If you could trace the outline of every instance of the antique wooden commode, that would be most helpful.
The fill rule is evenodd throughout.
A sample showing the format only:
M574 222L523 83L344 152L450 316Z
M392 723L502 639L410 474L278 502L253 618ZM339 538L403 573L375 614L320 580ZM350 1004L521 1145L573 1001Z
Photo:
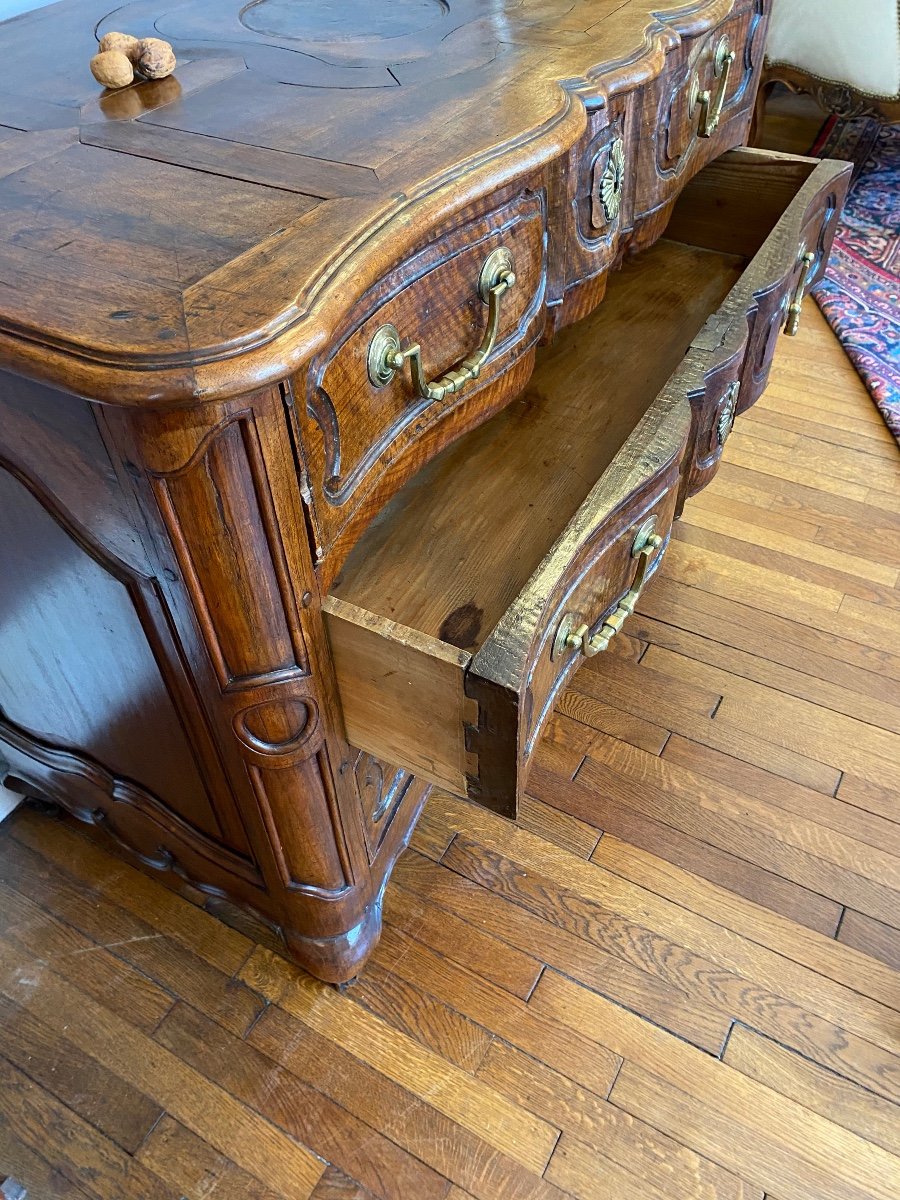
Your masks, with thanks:
M781 329L796 326L803 292L821 275L847 179L845 167L743 148L763 59L765 0L354 0L134 0L107 17L95 0L68 0L0 25L0 770L9 786L103 826L145 865L251 908L281 927L298 962L331 982L353 977L378 938L382 887L433 782L511 817L553 700L584 656L604 650L665 551L673 517L714 472L734 417L760 396ZM97 28L172 40L180 62L175 77L103 95L87 71Z

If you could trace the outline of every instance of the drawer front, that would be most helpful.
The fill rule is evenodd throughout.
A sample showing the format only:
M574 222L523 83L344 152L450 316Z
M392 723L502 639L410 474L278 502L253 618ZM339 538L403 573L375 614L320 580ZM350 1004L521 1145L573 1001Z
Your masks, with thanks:
M392 491L422 462L429 431L438 423L455 416L457 433L509 398L503 389L522 385L513 375L501 378L514 362L534 346L541 331L546 273L546 213L543 193L525 191L485 215L449 231L387 275L351 314L326 354L314 361L304 385L303 404L295 383L294 408L299 425L320 557L364 504L373 487L390 471ZM472 355L486 347L491 306L487 276L509 267L515 280L498 301L497 333L483 364L471 371ZM409 357L396 369L386 361L389 353L404 352L417 343L424 383L447 383L443 395L425 395L414 379L414 362ZM470 369L446 377L468 359ZM407 467L402 458L412 449Z
M603 299L608 273L623 252L634 253L655 241L662 231L677 193L703 165L746 138L761 64L765 21L762 2L738 0L729 15L711 31L672 37L662 68L655 77L627 91L597 98L587 97L588 131L571 153L568 174L572 188L566 232L565 296L553 319L558 328L584 317ZM725 55L733 52L734 61L725 63ZM708 96L704 115L703 94Z
M682 510L686 498L695 494L709 483L717 470L725 444L732 431L740 400L742 387L742 375L745 369L747 341L745 337L735 349L716 365L707 369L701 382L691 392L692 427L689 452L684 463L678 512Z
M570 532L562 538L539 573L474 660L467 676L467 693L478 701L478 727L470 732L467 745L476 755L477 783L468 790L471 797L493 806L498 797L521 797L531 759L560 692L584 660L604 651L626 622L642 590L661 563L669 539L677 497L681 454L688 422L682 405L667 410L667 424L661 439L674 452L666 464L607 513L617 474L601 482L585 503ZM542 610L531 622L532 634L523 662L512 666L510 631L525 626L533 594ZM516 726L514 737L502 729L502 713L515 693ZM636 443L642 442L647 430L638 433Z
M773 253L772 261L764 268L770 278L754 289L755 310L751 318L751 329L746 359L736 411L738 415L757 401L766 385L780 335L796 335L801 319L801 306L805 295L823 276L831 249L848 180L845 174L842 178L825 180L808 202L797 234L789 238L785 247Z
M682 206L695 212L688 220L696 225L697 211L710 213L704 232L707 243L718 248L730 246L743 250L733 229L743 226L746 236L752 236L743 215L750 209L759 209L758 199L780 207L779 191L794 192L777 222L721 309L709 319L691 348L702 373L689 389L692 412L692 432L683 474L679 511L687 498L706 486L714 475L736 417L756 402L764 389L780 336L798 331L802 299L824 272L848 181L848 171L839 164L823 163L813 167L810 161L752 149L736 149L723 157L688 187L669 227L677 234L685 230ZM798 185L798 171L807 174L804 184Z
M728 148L744 140L749 125L763 58L766 21L764 0L743 0L717 28L683 40L670 54L666 70L644 88L641 95L640 128L635 196L635 219L640 222L672 200L687 179Z

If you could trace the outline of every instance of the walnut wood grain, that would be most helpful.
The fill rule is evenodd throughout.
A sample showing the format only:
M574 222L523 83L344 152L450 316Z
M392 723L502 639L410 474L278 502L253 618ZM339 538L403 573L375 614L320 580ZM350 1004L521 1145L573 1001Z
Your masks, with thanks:
M11 128L0 142L0 324L3 358L18 371L117 404L149 405L241 391L247 378L275 383L329 339L336 321L389 267L405 259L448 219L489 197L506 182L534 171L545 174L548 194L567 191L569 155L610 95L628 95L628 142L644 163L623 230L668 199L703 162L744 137L762 64L763 0L711 0L660 7L641 0L582 0L574 6L556 0L536 11L509 3L486 14L477 0L421 5L414 15L355 4L330 23L307 9L294 21L271 0L248 9L201 0L148 10L138 1L110 10L97 0L66 0L0 26L0 51L6 64L0 120ZM93 35L130 22L138 37L154 33L172 40L181 65L174 76L103 97L87 70ZM713 42L725 32L740 53L715 137L699 140L685 98L694 71L705 85L712 82ZM66 58L47 69L46 40L67 46ZM31 216L43 197L40 222ZM551 277L562 278L560 256Z

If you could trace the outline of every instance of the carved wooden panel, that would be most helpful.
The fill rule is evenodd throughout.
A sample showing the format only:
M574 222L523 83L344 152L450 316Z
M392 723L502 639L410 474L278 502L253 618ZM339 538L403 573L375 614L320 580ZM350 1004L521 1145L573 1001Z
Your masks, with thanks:
M91 765L87 775L100 779L141 780L128 802L158 825L176 824L197 843L203 837L246 854L248 849L243 829L221 792L213 799L200 773L209 769L196 758L204 744L201 731L184 727L159 664L176 657L158 592L151 581L136 576L70 524L49 493L12 473L0 468L0 555L5 567L0 579L0 715L24 755L31 741L44 747L20 773L39 785L46 769L61 770L54 754L77 750ZM111 785L99 782L89 810L99 809L112 794Z
M222 686L278 673L306 671L306 653L262 461L252 414L248 412L211 432L184 467L156 481L155 490ZM181 528L180 513L189 514L193 527L190 541ZM227 621L219 606L228 604Z
M140 425L141 451L150 457L148 477L164 528L166 543L178 566L168 586L186 621L199 627L218 686L217 702L205 698L231 755L236 749L246 780L237 785L254 816L254 846L278 905L277 890L308 897L340 897L355 884L358 874L347 839L322 710L325 681L314 676L304 619L311 619L309 583L314 586L292 458L279 393L264 392L203 416L199 423L175 413Z
M372 755L362 751L353 751L355 758L354 771L362 807L367 847L370 860L374 860L401 805L415 782L414 776L407 770L393 767Z

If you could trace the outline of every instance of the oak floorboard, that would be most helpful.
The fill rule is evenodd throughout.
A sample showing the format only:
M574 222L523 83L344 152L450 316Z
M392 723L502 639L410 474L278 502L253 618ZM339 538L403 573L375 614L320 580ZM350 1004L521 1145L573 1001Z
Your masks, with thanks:
M409 1079L406 1086L397 1083L274 1003L247 1037L251 1045L256 1046L304 1082L312 1082L334 1100L365 1121L377 1124L385 1135L443 1175L466 1194L481 1200L528 1200L539 1183L538 1178L495 1149L488 1141L447 1117L430 1102L428 1094L420 1095L414 1080Z
M575 716L577 711L569 706L568 697L574 693L589 700L599 699L603 703L615 703L628 711L651 712L655 720L663 724L670 730L767 768L830 795L840 783L841 772L834 765L821 762L790 747L779 746L721 718L717 710L723 697L717 696L708 713L692 711L671 697L672 689L656 690L651 679L647 678L648 690L644 690L644 678L639 674L640 666L635 667L629 678L611 678L606 671L590 662L574 677L569 691L560 701L561 710ZM581 700L578 709L588 721L591 716Z
M889 1028L900 1005L896 972L874 960L764 908L609 835L602 838L590 864L545 843L501 818L440 792L431 801L434 812L458 834L443 861L458 859L461 839L543 876L553 875L556 883L615 916L636 919L671 938L676 930L683 945L691 944L699 953L720 955L729 965L743 964L757 978L765 977L788 989L795 1000L806 997L816 1006L827 1003L856 1029L891 1043Z
M900 904L900 858L837 831L808 816L786 812L760 799L665 759L648 756L611 738L597 744L577 776L586 791L613 797L651 819L660 813L666 822L725 851L729 850L806 888L881 919L889 919Z
M560 1132L516 1105L505 1101L499 1094L407 1036L392 1029L348 998L319 984L278 956L258 948L241 970L240 977L272 1002L286 1009L305 1024L397 1082L404 1079L423 1091L433 1106L471 1131L490 1140L496 1148L538 1176L542 1173ZM511 995L499 988L503 996Z
M168 1114L164 1114L137 1151L136 1157L174 1189L177 1195L213 1197L217 1200L280 1200L278 1194L256 1179ZM311 1195L318 1196L316 1189Z
M129 1154L135 1153L163 1114L163 1110L119 1075L107 1069L82 1051L66 1037L4 996L0 998L0 1019L3 1053L10 1063L64 1105Z
M22 970L20 957L15 948L0 940L0 992L73 1041L82 1050L110 1070L126 1074L131 1083L220 1152L289 1200L308 1200L325 1166L312 1152L204 1077L176 1056L129 1024L123 1017L80 991L45 963L33 968L32 974Z
M714 1053L720 1050L731 1023L730 1018L677 985L647 973L640 963L611 952L597 940L587 945L575 930L566 928L561 918L554 928L540 916L501 892L479 886L452 860L443 868L409 857L398 869L399 881L440 906L440 913L460 914L515 946L528 945L541 938L546 963L642 1014L689 1041Z
M478 1074L540 1115L552 1112L562 1127L562 1135L570 1149L568 1169L559 1174L561 1187L576 1173L583 1179L590 1171L584 1169L593 1148L602 1146L604 1161L611 1160L652 1189L651 1194L713 1200L759 1200L760 1193L729 1172L596 1095L578 1087L569 1080L502 1042L494 1041ZM605 1190L596 1194L615 1196L607 1173L600 1170L596 1183Z
M0 1058L0 1124L7 1124L14 1137L21 1139L30 1150L61 1169L70 1181L95 1200L173 1200L169 1188L150 1170L54 1097L4 1058Z
M900 732L900 707L896 703L896 688L871 671L838 671L832 659L828 664L804 662L802 668L772 663L768 658L709 640L660 620L642 616L638 625L651 644L648 650L653 652L647 664L674 673L671 659L661 660L660 650L677 654L699 664L698 676L702 675L702 667L709 667L708 676L712 680L716 669L726 673L720 677L721 682L735 684L727 679L728 674L820 705L896 733Z
M303 1083L258 1049L239 1040L187 1005L181 1002L164 1018L153 1039L205 1077L311 1150L387 1200L402 1200L411 1195L427 1200L442 1200L447 1185L440 1175L311 1086Z
M900 1159L725 1065L563 977L547 971L530 1002L546 1014L573 1027L592 1031L598 1043L621 1054L625 1060L610 1094L610 1102L638 1116L766 1191L776 1185L785 1200L805 1200L824 1195L839 1200L895 1200ZM735 1125L752 1134L752 1141L734 1137Z
M582 877L567 883L564 872L542 871L460 837L451 846L452 865L470 878L504 894L551 923L558 923L576 935L655 977L656 983L690 998L696 1005L739 1019L892 1100L900 1100L900 1050L891 1031L896 1015L881 1006L871 1007L848 989L828 988L825 980L789 967L734 940L694 926L694 922L671 914L668 936L649 931L648 924L658 929L656 920L646 921L621 892L618 901L604 879L596 889ZM674 1023L666 1009L664 1019L640 1008L641 998L628 1002L626 1006L670 1030ZM792 998L780 976L792 975ZM591 989L606 998L607 988L591 983ZM535 993L547 977L544 972Z
M684 869L811 928L833 936L844 909L838 903L774 872L769 866L763 867L735 852L736 848L722 849L704 836L694 836L641 810L639 806L618 801L610 788L599 793L580 780L563 787L560 780L544 771L534 770L531 785L550 801L565 806L567 810L588 813L605 836L612 835L646 851L664 858ZM671 817L668 808L660 816ZM628 789L627 797L630 801L634 794Z
M753 1031L737 1025L732 1032L723 1060L759 1082L900 1157L900 1116L897 1106L824 1069Z
M830 798L710 748L673 735L667 744L663 757L666 761L675 762L693 771L719 781L790 812L815 820L831 829L894 854L900 853L900 828L894 820L867 811L847 801L840 793L834 798Z
M263 1007L261 999L243 985L211 965L184 945L155 930L152 925L108 901L92 889L35 853L27 846L13 840L4 861L4 873L9 884L26 894L39 896L41 905L56 919L75 928L98 947L106 946L115 957L128 964L173 996L177 995L198 1006L231 1031L241 1035L256 1018Z
M354 999L394 1028L414 1038L446 1059L469 1071L475 1071L489 1048L491 1037L488 1032L459 1014L454 1009L430 996L414 984L372 963L356 981L353 992Z
M881 961L900 972L900 906L894 914L895 925L889 925L855 911L847 910L837 935L839 941Z

